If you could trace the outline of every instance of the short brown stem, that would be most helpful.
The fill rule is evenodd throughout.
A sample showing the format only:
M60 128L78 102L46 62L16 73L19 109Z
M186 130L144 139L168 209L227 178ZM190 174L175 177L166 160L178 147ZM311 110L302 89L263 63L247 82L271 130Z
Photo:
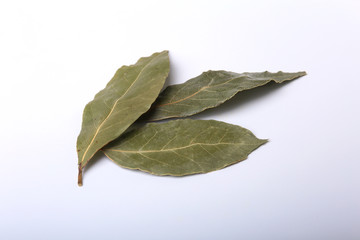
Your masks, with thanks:
M82 180L82 169L80 164L79 163L78 172L78 186L82 186L83 185Z

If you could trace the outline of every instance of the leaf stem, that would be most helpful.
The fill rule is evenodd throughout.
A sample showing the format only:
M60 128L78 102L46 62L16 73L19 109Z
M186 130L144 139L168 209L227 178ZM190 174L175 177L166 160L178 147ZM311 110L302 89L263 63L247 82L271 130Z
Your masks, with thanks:
M82 169L81 164L79 164L78 171L78 186L82 187L81 186L83 185L82 180Z

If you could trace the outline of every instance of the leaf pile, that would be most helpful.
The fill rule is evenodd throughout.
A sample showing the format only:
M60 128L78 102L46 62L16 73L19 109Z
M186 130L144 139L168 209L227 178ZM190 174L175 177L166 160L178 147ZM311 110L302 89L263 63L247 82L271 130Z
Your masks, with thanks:
M79 171L78 184L82 186L82 171L96 152L102 150L106 156L122 167L136 169L158 175L168 175L179 176L214 171L243 160L254 150L266 142L257 138L248 130L241 127L213 120L194 120L186 119L174 120L163 123L149 123L141 127L125 132L139 117L148 112L142 120L153 121L190 116L221 104L242 91L262 86L272 81L279 83L306 75L306 72L288 73L279 72L245 73L240 74L224 71L208 71L182 84L168 86L161 94L160 92L169 73L169 61L168 50L139 59L135 65L121 67L103 90L96 94L93 100L86 105L83 114L82 128L77 140L78 164Z

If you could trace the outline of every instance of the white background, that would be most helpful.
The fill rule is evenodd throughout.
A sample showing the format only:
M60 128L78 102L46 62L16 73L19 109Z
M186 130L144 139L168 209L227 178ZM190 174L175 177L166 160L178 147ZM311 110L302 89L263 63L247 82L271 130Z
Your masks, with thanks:
M360 106L360 58L360 0L318 0L174 1L8 1L0 1L0 125L1 166L0 171L0 239L8 240L15 239L211 239L360 239ZM139 58L165 49L170 51L171 66L170 83L181 83L207 70L227 70L236 72L275 71L307 71L307 76L282 86L272 85L239 95L221 107L199 114L196 118L221 120L248 128L260 138L269 138L270 142L253 152L246 161L216 172L180 178L154 176L136 171L123 169L101 155L94 157L92 165L84 172L84 186L80 188L76 185L77 171L76 139L80 130L83 108L110 79L118 67L135 63Z

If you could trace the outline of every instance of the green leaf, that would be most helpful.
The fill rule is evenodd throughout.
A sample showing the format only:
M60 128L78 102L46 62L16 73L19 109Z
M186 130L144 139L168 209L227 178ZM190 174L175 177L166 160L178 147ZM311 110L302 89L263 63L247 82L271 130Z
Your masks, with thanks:
M94 154L101 148L108 143L121 135L128 127L144 113L148 110L157 97L163 86L164 82L168 75L169 71L169 62L168 51L164 51L159 53L155 53L149 57L141 58L136 64L129 66L124 66L117 70L114 76L104 89L97 94L93 100L86 105L83 114L82 128L77 140L77 145L79 169L79 176L82 168L84 168Z
M129 131L103 149L104 153L113 161L123 167L131 169L136 169L158 175L169 175L180 176L198 173L204 173L220 169L232 164L245 160L251 152L267 141L256 138L249 130L241 127L213 120L196 120L186 119L184 120L177 120L164 123L150 123L136 130Z
M268 72L254 73L244 73L240 74L226 71L208 71L182 84L169 86L161 93L148 114L148 120L153 121L161 120L165 119L190 116L210 108L216 107L231 98L237 93L246 90L262 86L272 81L277 83L281 83L288 80L292 80L300 77L306 75L306 72L286 73L282 72L272 73Z

